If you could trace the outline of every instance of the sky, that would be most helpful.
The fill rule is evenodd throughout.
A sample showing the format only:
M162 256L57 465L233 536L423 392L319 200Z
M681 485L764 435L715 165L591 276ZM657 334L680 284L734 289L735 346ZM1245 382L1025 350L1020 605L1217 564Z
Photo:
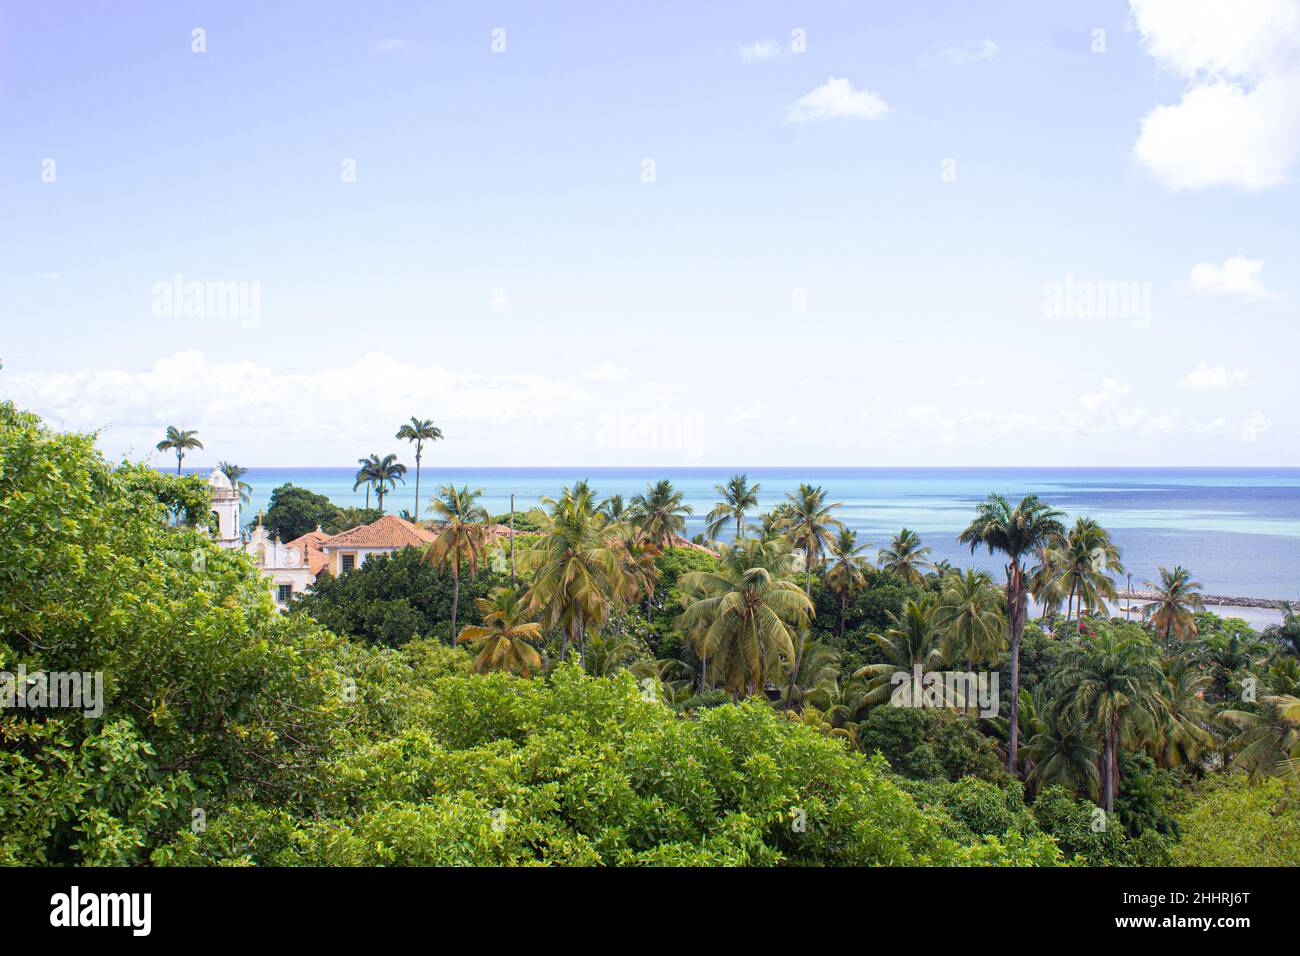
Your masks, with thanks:
M500 3L0 0L0 393L63 429L96 431L105 454L148 460L166 425L197 430L205 445L186 464L347 465L370 452L412 454L393 434L410 416L432 419L445 433L434 454L443 465L1300 466L1296 392L1300 139L1300 0L1094 0L1090 2Z

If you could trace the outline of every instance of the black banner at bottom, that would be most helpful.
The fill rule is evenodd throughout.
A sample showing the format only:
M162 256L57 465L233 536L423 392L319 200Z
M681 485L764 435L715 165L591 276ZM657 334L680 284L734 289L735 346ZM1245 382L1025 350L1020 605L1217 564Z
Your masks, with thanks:
M721 924L759 920L765 935L806 932L805 917L852 922L859 915L955 940L977 941L983 925L991 940L1012 932L1047 930L1084 941L1110 935L1199 934L1227 943L1232 933L1289 926L1294 897L1287 871L1252 869L794 869L754 870L376 869L229 869L13 869L0 871L0 890L15 938L49 934L83 945L95 937L133 944L284 940L338 944L375 941L376 934L446 926L487 933L497 945L504 939L534 940L551 919L577 918L585 933L607 927L622 939L640 925L648 934L716 931Z

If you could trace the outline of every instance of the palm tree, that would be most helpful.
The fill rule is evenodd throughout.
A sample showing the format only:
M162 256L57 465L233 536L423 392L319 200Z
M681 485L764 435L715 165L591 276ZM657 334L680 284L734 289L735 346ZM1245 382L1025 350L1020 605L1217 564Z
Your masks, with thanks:
M174 450L177 458L177 476L181 474L183 458L186 451L194 448L203 449L205 445L198 439L196 430L181 430L169 425L166 430L165 438L156 445L157 450L161 451Z
M787 501L780 507L775 526L786 535L793 546L803 550L805 567L805 592L810 598L812 569L833 542L833 532L841 530L845 527L842 522L830 514L832 510L841 507L841 503L826 503L827 491L803 482L795 493L787 493Z
M231 483L233 487L238 493L242 504L247 504L250 499L251 486L240 479L248 470L235 464L223 461L219 463L219 469Z
M1166 681L1156 662L1152 647L1146 639L1120 637L1106 631L1094 641L1067 653L1048 682L1059 716L1078 720L1093 730L1102 742L1101 782L1106 813L1113 813L1119 780L1118 752L1122 734L1143 738L1148 743L1155 740L1164 705L1160 696Z
M742 694L754 694L761 686L771 665L780 659L793 677L800 670L793 639L796 631L805 626L814 613L811 601L789 578L795 568L792 554L778 541L740 540L723 549L716 571L692 571L679 577L678 586L683 592L686 605L681 624L694 635L707 680L712 673L737 698Z
M633 520L644 536L662 551L670 547L676 535L681 535L685 527L685 516L693 512L692 506L683 503L683 493L674 489L670 481L662 480L648 486L645 494L636 496L631 500L629 509L634 516Z
M930 564L930 571L927 575L927 579L936 581L942 585L944 581L954 570L952 564L946 559L941 559Z
M412 416L409 422L402 425L396 433L395 438L415 442L416 446L415 456L417 467L417 477L415 489L415 505L414 512L417 516L421 512L420 503L420 486L423 443L440 440L444 437L440 428L434 425L431 420L420 420Z
M1235 752L1232 765L1249 771L1252 780L1257 781L1265 777L1288 773L1295 774L1300 766L1300 697L1292 695L1268 695L1260 699L1262 713L1240 710L1228 710L1219 714L1219 720L1241 731L1225 745L1228 752Z
M785 709L802 710L806 699L820 688L829 688L837 683L840 672L840 656L837 650L813 638L805 627L797 632L795 639L797 645L796 656L800 662L799 671L789 674ZM779 671L782 662L778 659L769 664L772 670ZM788 675L772 672L771 677L777 680L785 679Z
M615 525L613 530L621 546L619 556L621 568L619 579L622 601L631 606L643 600L646 620L650 620L652 602L660 576L657 559L661 552L654 544L640 536L635 530L624 525Z
M371 489L377 479L378 470L381 462L377 454L372 454L367 458L361 458L356 461L360 467L356 473L353 489L354 493L363 484L366 488L366 510L370 509L370 495Z
M622 495L618 494L612 494L603 500L598 509L612 522L620 522L624 517L627 509Z
M1162 566L1158 569L1162 580L1159 586L1149 581L1145 582L1146 587L1156 592L1156 599L1141 608L1143 616L1151 623L1153 628L1161 632L1167 649L1172 634L1181 639L1196 636L1197 632L1193 611L1204 611L1203 599L1199 593L1202 586L1199 582L1191 580L1189 571L1177 565L1171 572Z
M605 517L596 509L594 493L584 481L570 489L566 487L560 499L542 498L542 505L550 510L537 509L531 514L541 531L539 541L521 555L525 568L535 571L533 582L526 595L531 613L539 614L544 630L562 632L560 659L566 659L571 642L577 642L582 666L586 665L586 636L588 627L602 627L615 606L620 603L623 590L622 549L617 540L611 540Z
M987 572L969 569L951 573L946 579L935 614L935 625L941 633L943 656L946 661L964 661L968 672L973 670L975 662L994 661L1005 646L1005 619L1002 596Z
M879 647L885 658L884 662L866 665L855 672L854 678L867 678L865 701L869 704L884 703L890 699L895 675L903 671L911 681L918 666L922 674L939 668L943 660L939 631L934 627L935 605L931 594L916 600L908 600L901 613L891 615L892 623L883 634L872 634L867 637Z
M737 540L743 535L744 517L747 512L757 507L760 484L749 485L746 474L735 474L724 484L715 484L715 491L723 498L707 516L707 535L715 540L725 524L734 518Z
M486 544L486 523L489 519L486 511L477 502L483 491L479 489L470 490L467 485L459 489L452 485L443 485L429 508L446 524L432 545L427 549L425 560L436 566L449 566L453 577L453 595L451 609L451 641L456 642L460 571L462 562L468 562L472 576L476 576L479 563Z
M1022 707L1031 714L1023 756L1031 768L1026 777L1026 786L1035 795L1045 787L1055 785L1064 786L1077 796L1083 794L1096 801L1100 799L1100 780L1097 768L1101 756L1095 745L1097 738L1085 724L1076 717L1048 708L1041 717L1036 714L1037 707L1026 692Z
M1164 680L1161 696L1164 706L1157 739L1154 743L1154 754L1158 767L1169 768L1197 765L1201 753L1213 747L1214 739L1206 727L1210 719L1210 709L1203 700L1204 691L1211 679L1183 655L1163 657L1159 664Z
M1111 540L1108 532L1093 519L1079 516L1063 541L1048 550L1047 560L1056 570L1056 581L1059 591L1066 593L1066 621L1067 625L1077 594L1079 609L1076 632L1081 631L1081 620L1084 609L1106 613L1106 600L1115 600L1117 596L1111 574L1124 574L1120 550Z
M922 546L919 536L912 530L904 528L893 538L890 547L881 549L878 553L878 558L880 569L894 575L910 586L923 587L925 580L923 569L927 566L927 558L931 549Z
M969 544L972 552L980 545L986 546L990 553L1001 552L1007 556L1007 615L1010 638L1011 674L1008 755L1008 769L1015 773L1018 757L1019 656L1027 608L1026 582L1022 560L1040 547L1063 535L1062 512L1053 509L1033 495L1025 496L1014 509L1002 495L990 494L986 500L978 505L976 517L957 539L962 543Z
M841 598L837 631L838 636L843 637L847 603L850 598L866 585L865 569L869 561L861 554L870 544L857 545L857 533L844 527L838 534L829 549L833 563L826 575L826 585Z
M374 466L374 482L379 509L382 513L384 509L384 497L390 490L394 488L397 481L405 482L404 475L407 470L406 466L397 462L395 454L389 453Z
M1034 550L1035 563L1026 572L1027 590L1041 608L1040 621L1045 622L1059 613L1063 601L1061 568L1056 563L1060 556L1061 540L1051 540L1039 544Z
M480 650L469 668L477 674L504 671L528 677L541 667L541 657L532 644L539 643L542 637L540 625L528 620L527 609L519 594L509 588L497 588L487 598L479 598L475 602L483 621L482 626L470 625L462 629L459 635L459 642L477 642Z

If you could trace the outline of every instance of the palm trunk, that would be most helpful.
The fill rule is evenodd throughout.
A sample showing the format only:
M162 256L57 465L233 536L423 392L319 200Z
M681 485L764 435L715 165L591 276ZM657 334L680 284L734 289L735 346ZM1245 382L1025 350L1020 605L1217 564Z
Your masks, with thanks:
M847 587L841 592L840 613L837 632L839 638L843 638L847 599Z
M417 442L417 453L416 457L417 463L417 478L415 490L415 500L414 519L417 524L420 520L420 489L421 467L421 449Z
M806 642L804 638L800 637L796 654L796 658L794 668L791 672L787 685L785 706L788 710L792 707L793 691L801 666L802 656Z
M1017 561L1008 566L1008 621L1010 633L1010 675L1011 679L1009 716L1008 771L1016 774L1018 763L1018 715L1020 676L1020 648L1025 620L1025 603L1021 568Z
M457 632L458 599L459 593L459 558L453 560L452 568L453 580L453 595L451 607L451 645L456 645Z
M515 496L512 492L511 499L510 526L510 562L511 584L512 589L516 586L515 545Z
M585 646L585 622L580 615L578 621L578 634L579 646L580 666L584 672L586 667Z

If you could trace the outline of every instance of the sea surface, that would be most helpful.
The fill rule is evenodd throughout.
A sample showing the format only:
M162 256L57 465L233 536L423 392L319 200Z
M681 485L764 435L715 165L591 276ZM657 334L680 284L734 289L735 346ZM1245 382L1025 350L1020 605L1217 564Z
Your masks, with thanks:
M704 531L704 517L718 499L714 486L739 471L761 486L759 513L779 502L802 481L824 486L840 506L835 513L876 549L904 526L916 530L932 549L931 558L1002 573L998 559L959 545L955 537L973 516L975 504L993 491L1015 498L1033 492L1070 515L1090 515L1112 531L1135 587L1158 577L1157 567L1179 564L1189 568L1208 594L1300 600L1300 469L812 468L426 468L420 485L425 508L439 485L449 483L482 489L484 505L494 514L508 512L513 492L518 510L527 511L543 495L558 496L563 486L585 477L602 496L617 493L629 499L662 477L672 481L695 511L687 521L688 536ZM243 479L252 486L251 500L244 510L245 523L252 522L276 486L289 482L324 494L342 506L364 505L365 490L353 491L354 468L250 468ZM414 509L414 473L384 503L389 512ZM1281 619L1279 612L1241 612L1259 624Z

